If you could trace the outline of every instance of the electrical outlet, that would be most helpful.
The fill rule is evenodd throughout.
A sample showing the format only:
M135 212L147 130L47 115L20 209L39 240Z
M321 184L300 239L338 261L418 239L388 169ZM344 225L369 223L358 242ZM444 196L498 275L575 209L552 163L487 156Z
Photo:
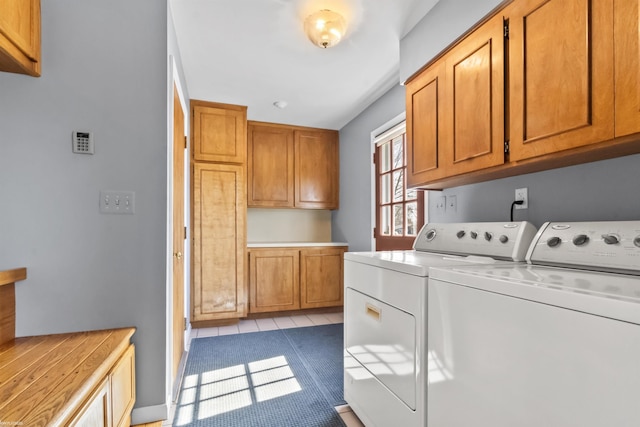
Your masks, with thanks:
M457 212L457 196L455 195L451 195L447 197L447 206L446 210L453 213Z
M524 203L520 205L515 205L515 209L528 209L528 189L526 188L515 189L515 201L522 200L524 201Z
M440 196L436 198L436 203L435 208L437 213L442 214L446 213L446 196Z

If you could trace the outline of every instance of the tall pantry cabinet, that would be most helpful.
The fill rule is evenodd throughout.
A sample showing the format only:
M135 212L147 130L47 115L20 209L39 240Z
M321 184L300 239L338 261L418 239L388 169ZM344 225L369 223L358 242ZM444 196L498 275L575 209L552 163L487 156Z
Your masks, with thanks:
M192 165L192 275L191 320L194 325L206 326L208 322L244 317L247 313L246 248L246 135L247 130L246 107L191 100L193 150Z

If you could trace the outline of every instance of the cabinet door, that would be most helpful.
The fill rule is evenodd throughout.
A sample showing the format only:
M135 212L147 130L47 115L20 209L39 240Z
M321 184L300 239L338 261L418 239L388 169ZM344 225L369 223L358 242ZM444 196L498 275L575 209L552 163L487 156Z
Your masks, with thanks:
M114 367L110 376L111 404L111 415L114 427L129 427L131 413L135 400L135 376L134 347L132 343Z
M346 248L324 248L322 249L305 249L301 251L300 283L301 301L301 308L309 308L339 306L343 305L343 255Z
M446 83L445 100L446 118L445 129L449 134L446 143L440 145L441 164L445 169L447 177L503 164L504 160L504 24L501 14L497 15L482 25L452 49L446 56Z
M71 427L110 427L112 426L109 407L109 383L106 379L97 389L91 397L80 409L78 413L68 425Z
M40 0L0 0L0 71L5 71L40 76Z
M504 163L504 51L503 21L502 16L496 16L479 27L407 85L407 131L408 143L407 156L408 172L407 183L409 187L415 187L438 179L499 165Z
M248 207L294 207L294 150L293 129L275 125L263 125L250 123L248 127L248 155L247 159L248 169Z
M271 249L258 249L249 251L250 312L254 313L293 310L300 308L299 263L299 251L290 249L277 250Z
M613 31L612 0L520 0L507 7L510 28L509 38L510 160L516 161L583 146L613 138Z
M421 73L418 77L407 84L406 89L407 173L407 186L412 187L444 176L444 170L441 166L439 156L442 151L441 147L449 141L444 123L444 105L445 67L444 61L438 61Z
M193 124L193 155L195 160L244 164L246 159L246 107L191 100Z
M193 256L192 321L201 321L244 317L246 314L245 250L246 246L246 187L244 166L239 165L193 163L193 208Z
M640 0L614 0L615 84L615 136L622 136L634 133L640 132L640 43L639 14Z
M299 208L326 209L337 209L339 202L339 167L338 160L339 156L338 135L337 131L311 130L296 130L294 134L295 142L295 206Z

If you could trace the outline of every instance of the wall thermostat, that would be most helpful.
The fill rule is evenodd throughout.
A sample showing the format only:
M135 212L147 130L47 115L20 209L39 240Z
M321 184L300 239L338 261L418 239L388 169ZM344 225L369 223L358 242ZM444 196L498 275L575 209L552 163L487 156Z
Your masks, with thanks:
M92 132L80 131L73 131L72 136L72 148L74 153L85 154L94 154L94 145L93 136Z

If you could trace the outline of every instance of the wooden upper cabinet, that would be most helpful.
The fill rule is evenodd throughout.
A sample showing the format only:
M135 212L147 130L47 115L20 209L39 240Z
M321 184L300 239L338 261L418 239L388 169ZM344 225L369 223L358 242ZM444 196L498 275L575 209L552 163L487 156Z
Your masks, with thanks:
M453 48L446 57L445 113L446 111L445 135L450 136L440 149L441 163L449 176L504 164L504 21L499 14L487 22Z
M285 126L265 124L260 124L249 122L248 127L248 154L247 158L248 172L248 207L294 207L294 141L293 130Z
M343 305L343 256L346 248L341 247L337 248L305 249L301 250L300 261L300 280L301 308L310 308L340 306Z
M441 153L441 146L448 143L449 137L445 135L446 127L444 121L444 107L445 65L443 61L436 63L427 69L418 77L407 84L406 89L406 121L407 143L407 186L410 187L439 178L445 174L444 168L440 167L439 153Z
M412 187L441 178L502 164L504 160L504 24L501 16L497 16L484 24L454 47L442 58L420 73L418 77L407 83L406 92L408 159L408 186Z
M615 84L615 133L616 137L640 132L640 31L639 24L640 18L639 14L640 0L614 0L614 4Z
M337 209L339 202L339 152L338 131L260 122L248 122L248 207L279 207L313 209Z
M516 161L583 146L613 138L614 134L613 39L613 0L517 0L504 11L509 17L509 80L510 130L510 160Z
M234 105L192 100L191 105L193 117L193 156L195 161L204 161L245 164L247 150L246 107Z
M299 266L299 249L251 249L249 253L249 266L250 312L255 313L279 311L295 310L300 308Z
M40 76L41 66L41 29L40 0L0 0L0 71L4 71L35 76Z
M193 213L192 225L193 229L192 316L192 321L204 321L244 317L247 311L246 268L246 186L244 165L196 162L193 165L192 195Z
M329 130L295 130L294 134L295 172L295 181L294 188L295 206L300 208L323 209L337 209L339 204L339 157L338 132Z

